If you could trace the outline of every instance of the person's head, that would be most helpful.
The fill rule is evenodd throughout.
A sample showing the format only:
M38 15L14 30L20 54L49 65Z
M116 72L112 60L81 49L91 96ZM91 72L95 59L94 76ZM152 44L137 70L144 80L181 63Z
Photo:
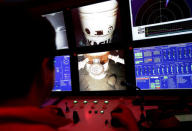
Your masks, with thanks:
M0 43L1 49L0 53L1 67L1 71L0 99L0 103L7 100L18 99L24 99L29 96L32 91L35 99L35 97L41 98L40 103L46 97L51 90L53 86L54 76L54 58L56 50L55 43L55 33L49 22L45 18L29 13L26 9L14 7L0 7Z

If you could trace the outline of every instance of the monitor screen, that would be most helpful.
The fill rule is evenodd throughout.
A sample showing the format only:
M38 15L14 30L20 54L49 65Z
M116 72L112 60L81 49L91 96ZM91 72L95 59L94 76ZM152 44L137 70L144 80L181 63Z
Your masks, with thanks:
M134 48L134 57L135 69L136 83L139 88L143 90L154 90L159 89L157 90L174 89L192 89L192 43L184 43L180 44L167 45L148 47L138 48Z
M64 49L68 48L68 43L66 31L66 27L65 24L63 11L59 11L61 12L56 12L48 14L42 15L44 17L50 22L54 29L56 34L55 43L56 41L56 46L57 50Z
M118 4L119 3L115 0L109 0L107 1L98 3L84 6L77 8L72 9L72 16L74 31L76 42L76 46L79 47L86 46L101 45L106 44L115 43L119 42L121 38L120 19Z
M55 59L54 63L55 67L55 80L54 87L52 91L59 91L57 92L64 91L72 91L71 81L71 77L70 62L70 56L68 55L64 55L66 56L56 56Z
M121 50L116 50L112 51L98 52L82 54L78 54L78 63L79 77L80 87L80 91L109 91L126 90L126 87L122 86L121 83L122 81L126 81L125 74L125 69L124 52Z
M132 32L133 40L139 40L169 36L186 34L192 33L192 1L190 0L129 0L130 12L131 20Z

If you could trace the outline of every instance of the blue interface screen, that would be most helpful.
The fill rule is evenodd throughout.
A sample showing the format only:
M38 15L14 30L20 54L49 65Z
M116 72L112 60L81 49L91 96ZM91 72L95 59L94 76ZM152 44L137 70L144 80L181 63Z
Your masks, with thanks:
M191 88L192 90L192 43L186 43L182 44L166 45L149 47L137 48L134 49L134 57L135 71L136 81L137 87L138 87L143 90L164 89L187 89Z
M54 87L52 91L72 91L71 81L71 77L70 62L70 56L66 55L67 56L56 56L55 59L54 63L55 65L55 80Z

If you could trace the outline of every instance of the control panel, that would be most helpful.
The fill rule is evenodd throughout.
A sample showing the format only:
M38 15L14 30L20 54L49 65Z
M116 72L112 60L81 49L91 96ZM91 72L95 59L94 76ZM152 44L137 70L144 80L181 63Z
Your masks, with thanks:
M191 81L192 79L192 43L183 43L185 44L167 45L150 47L136 48L135 47L134 51L135 73L137 86L142 89L148 89L146 90L153 89L190 89L192 85Z
M140 119L141 112L140 111L140 106L138 106L132 105L132 99L128 97L111 97L107 96L101 97L86 97L80 96L82 97L69 96L62 100L58 105L63 111L65 115L65 117L73 120L73 123L70 124L59 129L62 131L66 130L75 131L81 130L92 131L96 131L103 130L107 131L124 130L123 128L119 127L118 128L114 127L111 123L111 112L120 104L126 105L126 106L130 108L138 122ZM158 108L156 107L149 106L145 106L145 110L153 108Z

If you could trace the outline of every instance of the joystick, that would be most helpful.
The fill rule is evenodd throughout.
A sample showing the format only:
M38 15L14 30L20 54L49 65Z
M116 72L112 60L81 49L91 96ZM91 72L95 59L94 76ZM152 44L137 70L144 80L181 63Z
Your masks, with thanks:
M77 111L73 111L73 121L75 124L79 122L80 121L79 116Z
M119 120L115 118L112 117L111 121L111 125L114 127L119 128L119 127L123 127L123 126ZM120 108L118 108L116 109L111 112L111 114L114 113L121 113L122 111L122 109Z
M113 113L122 113L123 110L120 108L116 108L115 110L111 111L111 115Z
M61 108L56 108L57 112L57 115L64 117L65 117L65 116Z
M69 112L69 107L67 106L67 102L65 102L66 108L66 112Z

